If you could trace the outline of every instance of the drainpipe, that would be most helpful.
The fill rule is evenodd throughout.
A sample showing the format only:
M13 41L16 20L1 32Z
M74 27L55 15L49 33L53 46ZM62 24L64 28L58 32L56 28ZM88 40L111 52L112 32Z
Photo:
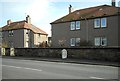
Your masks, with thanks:
M85 18L86 26L86 39L88 43L88 32L89 34L88 29L88 22L87 18Z

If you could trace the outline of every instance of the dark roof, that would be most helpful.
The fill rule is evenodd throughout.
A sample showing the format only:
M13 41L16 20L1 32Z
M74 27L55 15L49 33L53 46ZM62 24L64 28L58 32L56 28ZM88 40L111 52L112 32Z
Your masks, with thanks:
M2 26L2 31L10 30L23 29L29 29L35 33L38 33L48 35L46 32L31 24L28 24L25 20L23 21L13 22L9 24L11 25L7 25L3 27Z
M77 20L83 20L93 18L100 17L111 16L115 15L120 14L120 7L111 6L107 5L103 5L99 6L93 7L83 9L77 10L61 18L51 23L52 24L54 24L59 23L72 21Z

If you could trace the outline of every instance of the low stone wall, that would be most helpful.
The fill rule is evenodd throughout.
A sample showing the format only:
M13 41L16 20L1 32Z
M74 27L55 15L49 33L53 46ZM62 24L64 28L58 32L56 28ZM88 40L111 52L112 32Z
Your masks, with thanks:
M120 51L119 51L120 49L118 48L64 48L66 49L68 54L68 58L83 59L95 60L108 61L114 61L119 62L120 56ZM57 58L61 58L61 56L62 52L61 52L63 48L15 48L15 52L14 50L15 56L33 57L48 57ZM6 55L9 56L10 54L10 49L8 48L6 48Z

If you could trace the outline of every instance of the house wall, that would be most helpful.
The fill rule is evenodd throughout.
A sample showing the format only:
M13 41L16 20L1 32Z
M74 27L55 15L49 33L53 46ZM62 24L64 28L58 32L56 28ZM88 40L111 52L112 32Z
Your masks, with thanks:
M48 43L48 39L47 35L42 35L41 33L40 38L40 42L44 42L42 41L46 42L47 41Z
M48 39L49 38L45 35L39 34L34 34L34 45L39 45L39 44L47 41Z
M22 29L18 29L20 30L13 30L13 36L9 36L9 31L3 31L2 35L3 33L3 39L2 44L6 43L9 48L10 46L10 42L13 42L13 47L17 48L21 48L24 47L24 37L23 39L24 34L24 30Z
M89 20L89 24L87 25L89 26L88 31L88 37L89 39L92 43L94 46L94 38L97 37L106 37L107 39L107 46L118 46L118 17L117 16L113 16L111 17L107 17L107 27L105 28L101 28L95 29L94 26L94 20Z
M2 46L2 32L0 30L0 49Z
M38 34L36 34L30 30L29 29L29 33L27 35L26 32L27 34L27 29L21 29L17 30L13 30L13 36L9 36L9 31L3 31L3 39L2 43L5 43L9 49L11 47L10 44L10 42L13 42L13 47L16 48L35 48L36 46L36 44L37 46L39 42L43 43L41 42L46 41L47 41L47 36L45 35L40 35L40 38ZM28 47L26 44L28 41Z
M30 48L34 48L34 32L30 31L30 40L29 38L30 42L29 41L30 44Z
M108 42L107 46L119 46L118 43L118 33L119 35L118 30L118 16L110 16L112 17L107 17L107 28L101 28L95 29L94 26L94 19L84 20L81 21L81 28L80 30L76 30L72 31L70 29L70 22L63 23L53 24L52 25L52 46L55 47L61 47L60 42L61 41L63 42L65 47L70 47L70 39L73 38L80 38L82 40L87 40L88 37L88 40L92 43L90 44L94 45L94 38L97 37L107 37L107 44Z
M120 47L120 24L118 21L118 42L118 43ZM118 17L118 19L119 22L120 21L120 14ZM119 3L120 3L120 2L119 1Z

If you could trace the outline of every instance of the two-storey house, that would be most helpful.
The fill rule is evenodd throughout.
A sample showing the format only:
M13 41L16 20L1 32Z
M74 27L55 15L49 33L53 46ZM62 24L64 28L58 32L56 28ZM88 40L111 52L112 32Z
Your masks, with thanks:
M3 28L2 26L2 45L9 48L9 47L20 48L35 48L40 46L44 43L47 43L48 37L47 38L48 34L46 32L40 29L32 24L31 23L31 19L29 15L25 18L27 19L22 21L13 22L10 20L7 21L7 26L6 24Z
M112 5L102 5L88 8L77 10L73 12L72 13L71 10L69 10L70 13L67 15L51 23L52 29L52 46L55 47L72 47L87 46L91 45L92 46L105 46L109 47L118 46L116 47L120 46L120 37L119 39L120 32L119 34L120 30L119 22L120 20L120 7L116 7L115 4L114 0L112 0ZM71 9L71 4L69 8L70 9Z

